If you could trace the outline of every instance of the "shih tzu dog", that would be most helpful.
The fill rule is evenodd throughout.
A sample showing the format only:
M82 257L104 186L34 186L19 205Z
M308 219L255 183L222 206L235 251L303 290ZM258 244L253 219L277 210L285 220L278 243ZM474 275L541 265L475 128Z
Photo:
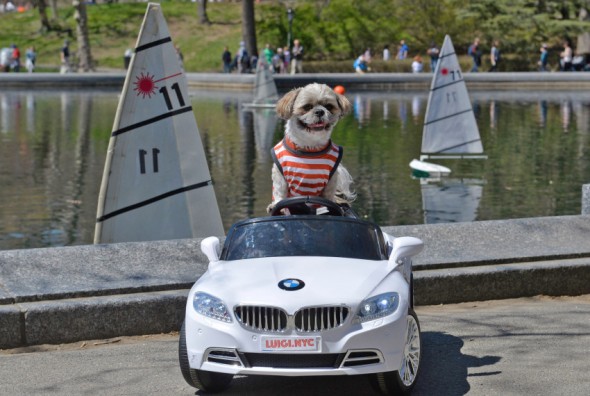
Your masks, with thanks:
M343 152L343 148L332 143L331 134L339 119L351 110L351 104L346 97L335 92L325 84L312 83L304 87L290 91L279 100L276 107L277 115L286 121L285 138L270 151L274 161L272 170L273 194L272 202L266 209L270 212L276 203L288 197L303 196L319 196L340 204L350 204L355 198L355 193L351 190L352 178L344 166L340 163Z

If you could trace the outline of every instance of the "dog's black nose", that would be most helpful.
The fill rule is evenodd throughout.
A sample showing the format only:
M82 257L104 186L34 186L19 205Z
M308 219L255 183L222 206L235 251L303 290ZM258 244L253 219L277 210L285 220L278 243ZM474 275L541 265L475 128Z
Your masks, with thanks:
M315 115L319 117L322 117L324 114L325 113L324 110L320 109L316 110L315 111Z

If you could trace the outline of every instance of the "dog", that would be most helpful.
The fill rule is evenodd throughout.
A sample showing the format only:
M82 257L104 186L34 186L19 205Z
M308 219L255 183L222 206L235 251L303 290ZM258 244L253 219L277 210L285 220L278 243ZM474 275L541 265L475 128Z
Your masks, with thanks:
M313 83L288 92L277 102L276 109L278 116L286 121L284 139L270 151L274 161L272 172L272 201L266 211L271 212L275 204L285 198L297 196L319 196L340 204L350 204L357 196L351 188L353 180L346 168L340 163L343 152L343 148L332 143L331 136L333 129L339 120L351 110L351 104L345 96L335 92L325 84Z

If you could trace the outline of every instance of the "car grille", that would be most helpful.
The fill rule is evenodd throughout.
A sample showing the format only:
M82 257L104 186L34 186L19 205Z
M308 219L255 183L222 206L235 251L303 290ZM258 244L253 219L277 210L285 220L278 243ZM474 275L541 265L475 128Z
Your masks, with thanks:
M242 356L247 367L260 367L293 369L300 368L337 368L340 364L343 358L343 354L273 354L251 353L244 353Z
M295 326L298 331L303 332L315 332L327 330L341 326L349 315L349 309L344 306L325 306L323 307L307 307L296 312L295 317Z
M282 309L273 307L255 306L237 306L234 310L235 315L239 322L246 327L256 330L261 331L280 332L286 329L288 321L288 315Z
M275 307L259 306L250 306L243 305L234 307L234 312L237 319L244 327L253 330L267 332L282 332L289 328L294 328L300 332L319 332L332 329L341 326L345 321L349 314L349 308L345 306L326 306L308 307L298 310L294 316L289 316L283 309Z

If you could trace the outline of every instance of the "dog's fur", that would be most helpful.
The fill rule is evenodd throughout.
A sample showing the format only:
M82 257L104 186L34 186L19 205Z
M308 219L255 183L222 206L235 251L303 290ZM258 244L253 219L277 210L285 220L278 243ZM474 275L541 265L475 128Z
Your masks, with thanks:
M339 119L351 110L351 104L345 96L334 92L331 88L324 84L313 83L304 87L290 91L279 100L276 107L277 115L286 121L285 134L301 151L317 151L326 147L330 140L332 131ZM340 164L332 177L322 192L321 197L328 199L340 204L345 203L351 203L357 195L351 190L352 178L344 166ZM288 196L288 184L275 163L272 170L273 192L273 202L269 205L268 210L272 210L273 205Z

